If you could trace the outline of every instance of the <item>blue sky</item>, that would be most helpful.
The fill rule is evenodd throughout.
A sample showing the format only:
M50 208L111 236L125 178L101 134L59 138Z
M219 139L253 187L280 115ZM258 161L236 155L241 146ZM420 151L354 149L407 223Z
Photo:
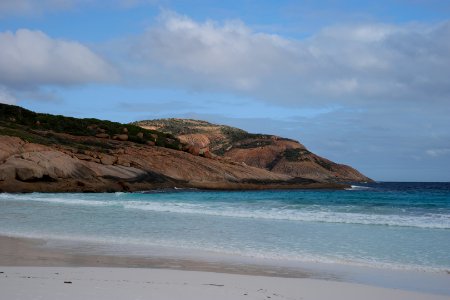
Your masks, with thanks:
M314 152L337 162L349 164L376 180L397 181L450 181L450 2L434 0L348 1L202 1L115 0L107 2L96 0L2 0L0 4L0 102L16 104L37 111L81 117L95 117L123 122L166 117L190 117L239 127L249 131L275 134L299 140Z

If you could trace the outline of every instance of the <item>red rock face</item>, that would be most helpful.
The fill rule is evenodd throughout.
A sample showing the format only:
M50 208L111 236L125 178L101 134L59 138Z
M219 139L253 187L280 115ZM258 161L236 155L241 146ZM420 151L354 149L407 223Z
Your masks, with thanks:
M198 156L200 153L200 147L198 145L194 144L195 145L189 145L187 149L187 151L191 154L195 156Z
M362 182L373 181L350 166L335 163L308 151L305 146L296 141L274 136L247 133L239 129L226 126L212 124L204 121L177 119L164 119L162 120L136 122L136 124L145 128L150 128L171 133L175 135L182 141L192 146L196 146L202 149L207 149L214 154L236 162L290 176L316 180L323 182ZM193 154L192 148L189 152Z
M286 174L295 177L299 177L312 179L324 182L351 182L372 181L356 170L346 165L338 164L314 154L310 152L300 144L295 145L291 144L287 145L282 142L275 142L274 144L257 148L244 149L236 148L225 153L225 155L235 161L240 161L244 162L248 165L266 169L277 173Z
M203 153L203 157L197 155L198 145L194 151L195 156L186 152L154 146L152 147L126 142L107 140L111 148L107 155L101 151L91 150L80 153L76 150L59 146L46 146L25 142L19 138L0 135L0 191L13 192L33 192L37 191L54 192L74 192L89 191L93 192L147 190L155 188L174 187L192 187L212 189L251 189L274 188L318 188L323 187L340 188L336 186L330 186L318 185L313 182L291 182L293 178L287 175L249 166L231 161L212 159L212 154L208 152ZM100 142L101 138L77 136L69 138L88 144L96 141Z

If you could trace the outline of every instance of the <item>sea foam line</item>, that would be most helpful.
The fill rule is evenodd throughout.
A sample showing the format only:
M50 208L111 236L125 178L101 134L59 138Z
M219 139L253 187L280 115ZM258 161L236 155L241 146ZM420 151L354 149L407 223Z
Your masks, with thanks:
M196 202L189 203L170 200L160 201L128 201L120 200L120 195L116 195L113 200L102 200L82 199L76 198L76 194L68 194L66 198L62 198L55 194L42 196L42 194L16 195L17 194L0 194L0 200L7 201L31 201L56 204L79 206L112 206L129 210L134 210L167 213L171 213L228 217L274 220L351 224L409 227L436 229L450 229L450 214L440 213L421 215L391 214L369 214L350 212L341 212L333 211L331 207L327 206L313 205L299 209L293 209L285 207L268 206L262 209L235 203L216 202L212 204L204 204Z
M353 185L352 184L350 188L346 188L345 190L367 190L372 189L374 188L363 186Z
M443 229L450 229L450 215L444 214L434 214L423 216L389 215L368 214L314 210L310 211L300 210L270 208L265 210L248 208L245 209L226 206L220 207L219 206L211 207L186 203L171 203L149 202L144 203L140 202L130 202L122 204L125 209L148 210L146 211L161 212L206 215L228 217L233 217L259 219L296 221L351 224L395 226Z
M65 194L66 197L64 198L61 197L62 194L37 194L33 193L24 195L20 194L12 194L2 193L0 196L0 200L7 201L28 201L48 203L68 205L72 205L95 206L109 206L114 205L113 202L110 202L98 200L91 200L87 199L71 198L72 194Z

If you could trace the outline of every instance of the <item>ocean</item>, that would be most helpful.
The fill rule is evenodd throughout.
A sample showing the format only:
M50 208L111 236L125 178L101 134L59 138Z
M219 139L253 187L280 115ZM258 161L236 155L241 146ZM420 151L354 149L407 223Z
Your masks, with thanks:
M355 184L351 189L339 191L331 190L225 191L169 190L142 193L82 194L0 194L0 235L43 238L104 244L113 251L135 255L144 255L153 247L238 256L282 261L331 263L397 270L412 270L428 272L450 272L450 183L391 183Z

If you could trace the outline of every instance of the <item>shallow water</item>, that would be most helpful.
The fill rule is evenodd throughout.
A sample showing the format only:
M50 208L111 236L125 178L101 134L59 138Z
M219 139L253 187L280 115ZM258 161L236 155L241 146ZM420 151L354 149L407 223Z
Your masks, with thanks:
M170 191L147 193L83 194L0 194L0 234L16 236L76 240L90 242L113 243L121 252L140 255L146 255L145 246L158 246L259 258L297 262L319 262L393 269L420 270L432 272L447 272L450 268L450 183L379 183L355 186L351 190L339 191L308 191L304 190L239 192Z

